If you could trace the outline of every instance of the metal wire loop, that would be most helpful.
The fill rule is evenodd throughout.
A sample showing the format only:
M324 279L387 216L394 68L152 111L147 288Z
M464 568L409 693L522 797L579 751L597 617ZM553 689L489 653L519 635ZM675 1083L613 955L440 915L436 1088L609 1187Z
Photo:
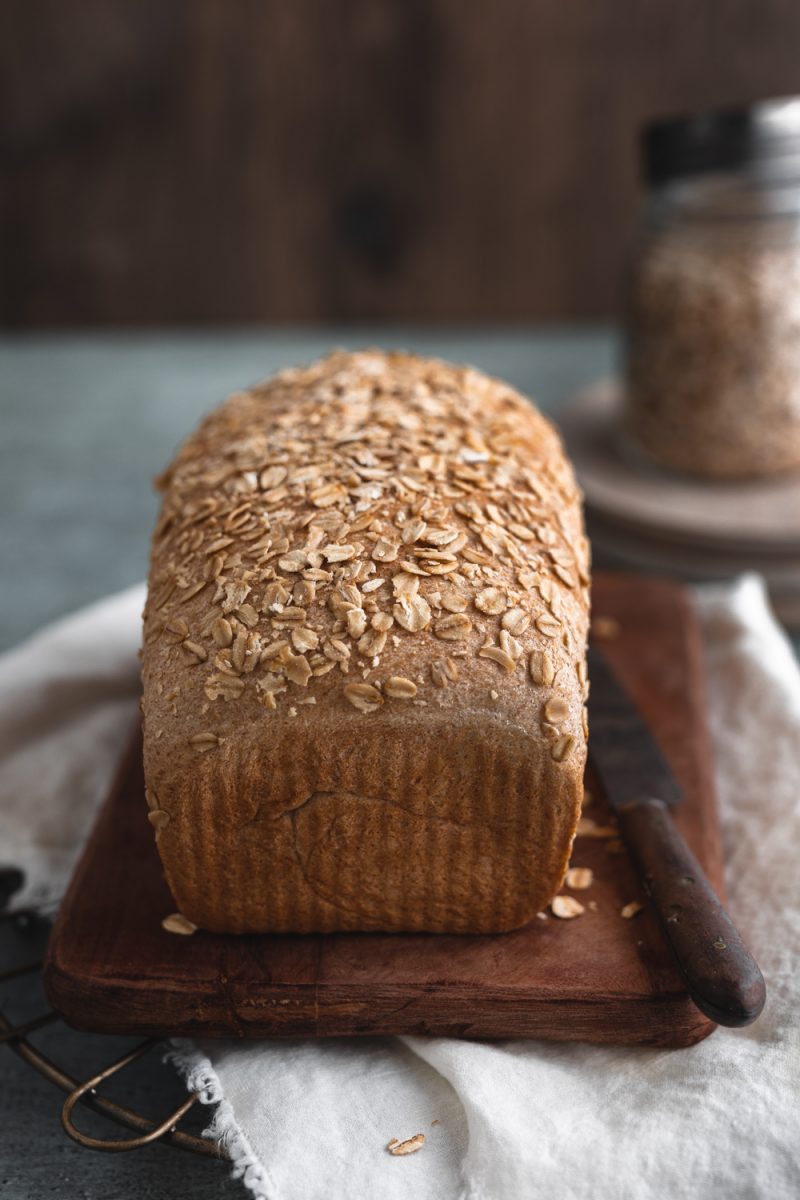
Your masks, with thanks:
M88 1138L75 1128L70 1117L71 1108L67 1114L68 1126L67 1131L80 1144L98 1150L135 1149L161 1138L161 1143L208 1157L225 1157L225 1152L211 1139L182 1131L174 1127L195 1102L196 1097L192 1097L166 1121L155 1127L151 1120L93 1091L95 1079L82 1085L27 1040L23 1032L31 1023L14 1026L0 1013L0 1042L50 1082L72 1096L77 1090L82 1092L82 1103L121 1126L142 1131L142 1136L122 1143ZM156 1040L150 1040L134 1052L136 1057L157 1045ZM97 1077L98 1081L122 1067L119 1063Z
M52 1011L48 1011L21 1024L14 1026L10 1026L0 1031L0 1044L9 1041L22 1038L26 1035L58 1020L58 1015Z
M0 973L0 982L7 982L27 974L32 973L41 969L41 961L36 961L30 962L8 969Z
M0 1042L52 1084L68 1094L60 1117L65 1132L80 1145L99 1151L130 1151L157 1142L200 1155L217 1158L226 1157L225 1150L210 1138L182 1131L176 1126L198 1101L197 1095L192 1095L166 1119L158 1123L98 1093L97 1086L160 1044L157 1039L149 1039L82 1084L26 1039L28 1035L60 1019L57 1013L51 1010L14 1025L0 1010ZM79 1130L72 1119L73 1109L80 1102L120 1126L139 1132L139 1136L121 1140L93 1138ZM9 896L2 892L3 874L0 870L0 924L10 922L22 925L46 919L45 910L58 906L56 901L39 909L25 907L14 910L4 907ZM0 972L0 985L41 969L41 961L27 961Z
M69 1095L63 1105L61 1116L62 1127L73 1140L86 1147L97 1150L115 1152L135 1150L160 1139L164 1134L174 1131L176 1125L198 1100L196 1095L191 1096L161 1123L152 1127L150 1131L138 1137L129 1139L99 1139L83 1133L73 1123L72 1112L78 1102L88 1093L93 1093L100 1084L147 1053L157 1042L149 1039L94 1076L77 1086Z

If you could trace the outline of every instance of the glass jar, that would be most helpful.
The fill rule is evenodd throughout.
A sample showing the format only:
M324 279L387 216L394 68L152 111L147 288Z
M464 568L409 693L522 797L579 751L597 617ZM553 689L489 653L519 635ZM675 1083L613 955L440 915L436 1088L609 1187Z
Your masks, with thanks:
M624 427L629 438L652 459L666 467L708 478L742 478L772 475L800 467L800 100L765 103L747 111L652 126L645 139L645 151L650 187L642 229L629 264L626 287L625 392Z

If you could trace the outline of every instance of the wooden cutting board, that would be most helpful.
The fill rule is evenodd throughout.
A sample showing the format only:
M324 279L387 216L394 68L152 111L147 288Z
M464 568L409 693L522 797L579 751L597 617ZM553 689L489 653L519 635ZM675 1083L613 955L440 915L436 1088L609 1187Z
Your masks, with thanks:
M139 736L127 753L66 896L51 937L45 969L45 986L53 1007L75 1028L125 1034L256 1037L421 1034L482 1038L518 1037L683 1047L706 1037L715 1026L691 1004L648 908L629 920L620 915L624 905L645 898L624 850L613 840L579 836L572 863L593 868L596 883L588 890L573 893L587 908L574 920L536 919L520 931L494 936L389 935L223 936L199 932L188 938L164 932L160 921L175 908L163 879L144 800ZM619 622L619 633L602 644L645 716L684 787L687 798L675 817L714 885L721 889L721 857L706 726L699 635L687 593L675 584L632 576L598 576L594 586L594 612ZM586 783L593 797L585 815L604 826L609 818L598 784L590 775Z

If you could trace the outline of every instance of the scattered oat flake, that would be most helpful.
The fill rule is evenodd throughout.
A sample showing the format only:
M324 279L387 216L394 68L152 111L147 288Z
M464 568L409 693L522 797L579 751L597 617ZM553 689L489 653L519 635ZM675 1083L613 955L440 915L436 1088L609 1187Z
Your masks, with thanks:
M444 660L438 660L431 663L430 670L431 677L435 686L439 688L443 688L457 681L459 677L459 672L458 665L451 657Z
M521 657L522 653L522 644L515 638L511 634L508 630L502 629L498 636L498 641L501 649L515 661Z
M354 638L360 638L366 630L367 621L367 617L365 612L357 607L346 612L345 620L348 634Z
M643 903L635 900L624 905L620 911L621 918L630 919L634 917L644 909Z
M547 651L541 651L533 650L529 659L529 670L532 681L538 686L551 685L555 677L555 668L551 657Z
M514 607L505 612L501 620L501 624L503 628L513 635L518 635L523 633L527 629L530 622L530 616L525 610L520 607Z
M419 595L400 595L393 606L393 616L399 625L411 632L418 632L426 627L431 621L431 610L425 599Z
M237 614L240 620L250 629L255 628L259 620L257 612L252 605L245 603L238 610Z
M262 471L260 477L259 482L262 489L266 491L276 487L283 483L287 476L288 472L286 468L282 466L273 466Z
M413 698L417 693L417 688L413 681L401 676L392 676L386 680L383 690L386 695L392 698Z
M229 647L233 640L233 633L231 625L229 621L223 617L218 617L211 626L211 635L216 645L222 648Z
M183 649L192 656L199 662L203 662L207 660L207 651L202 645L189 639L185 639L182 644Z
M344 696L354 707L363 712L373 712L384 703L383 697L376 687L366 683L351 683L344 688Z
M504 650L498 646L488 645L483 645L478 652L478 657L486 658L495 662L508 673L514 672L516 665L515 660Z
M434 627L434 634L441 639L448 640L463 640L470 632L472 628L472 623L468 617L462 613L453 613L438 620Z
M574 748L576 743L574 738L570 735L564 735L556 740L551 747L551 755L554 760L558 762L565 761L569 756Z
M209 731L199 733L192 736L189 740L189 744L202 752L204 752L219 745L220 739L216 733Z
M561 629L561 622L555 617L548 613L545 613L536 618L535 624L537 629L545 636L552 638L557 637Z
M554 695L544 704L544 715L546 720L553 724L558 724L566 720L569 715L569 704L565 697Z
M347 561L355 556L356 552L355 547L349 544L334 544L326 547L323 553L326 560L333 563L338 562Z
M497 615L504 611L506 607L506 597L504 592L497 588L493 587L489 587L479 592L475 599L475 606L482 612L492 615Z
M583 914L585 910L584 906L575 898L570 896L558 895L551 901L550 908L555 917L566 920L575 918Z
M392 562L396 560L398 555L398 546L394 543L384 538L379 538L375 544L372 551L372 558L380 562Z
M416 1152L421 1149L425 1142L425 1134L419 1133L403 1141L399 1141L395 1138L391 1139L386 1148L394 1156L405 1156Z
M594 881L594 876L591 868L581 867L570 867L566 873L565 882L566 886L574 890L583 890L591 887Z
M186 936L196 933L198 927L181 913L176 912L164 917L161 923L164 930L171 933Z

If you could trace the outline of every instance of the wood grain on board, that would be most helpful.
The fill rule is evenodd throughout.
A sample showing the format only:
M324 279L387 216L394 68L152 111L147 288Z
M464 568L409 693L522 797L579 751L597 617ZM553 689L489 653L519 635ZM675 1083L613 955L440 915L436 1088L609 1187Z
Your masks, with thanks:
M398 1034L431 1034L479 1038L523 1037L619 1044L690 1046L715 1028L690 1002L648 908L632 919L621 918L622 906L645 898L624 851L607 839L577 838L572 863L593 868L596 883L588 890L573 893L587 908L576 920L536 919L522 930L494 936L388 935L265 936L175 935L163 931L160 920L175 908L162 875L144 800L139 737L128 751L63 905L50 943L44 978L51 1003L74 1027L100 1031L168 1035L266 1037ZM594 613L619 621L619 635L603 642L605 652L634 697L683 786L686 798L675 818L715 887L721 889L721 854L713 792L698 631L687 593L675 584L632 576L601 575L594 581ZM588 777L592 800L585 813L602 826L609 818L596 781Z

